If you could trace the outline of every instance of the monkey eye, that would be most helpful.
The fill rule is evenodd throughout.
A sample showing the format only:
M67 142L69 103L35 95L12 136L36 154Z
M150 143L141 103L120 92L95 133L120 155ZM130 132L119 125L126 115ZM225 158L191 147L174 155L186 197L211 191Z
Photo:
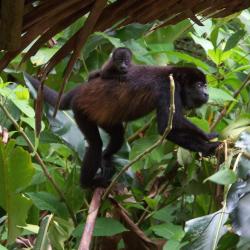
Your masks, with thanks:
M197 87L200 87L198 88L202 87L206 87L206 83L201 82L197 82Z

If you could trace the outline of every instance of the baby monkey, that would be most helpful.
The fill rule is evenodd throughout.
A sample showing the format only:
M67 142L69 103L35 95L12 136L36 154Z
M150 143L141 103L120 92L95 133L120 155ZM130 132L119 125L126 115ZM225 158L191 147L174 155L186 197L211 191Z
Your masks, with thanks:
M132 54L131 50L127 48L123 47L115 48L110 59L102 66L101 70L97 70L90 73L89 76L88 80L94 79L95 78L100 77L103 79L115 79L121 81L126 81L126 74L131 66Z

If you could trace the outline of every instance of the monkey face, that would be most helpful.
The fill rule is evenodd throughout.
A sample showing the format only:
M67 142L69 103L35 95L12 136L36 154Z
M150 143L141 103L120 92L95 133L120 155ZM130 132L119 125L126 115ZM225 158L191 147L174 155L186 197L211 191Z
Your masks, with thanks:
M209 96L207 87L207 83L203 81L199 81L195 82L190 85L186 85L185 88L184 101L185 99L185 106L187 109L196 108L197 108L208 102Z
M119 48L115 50L112 57L113 63L115 67L118 71L120 73L124 74L128 72L128 68L130 67L131 63L132 54L129 49L125 48Z

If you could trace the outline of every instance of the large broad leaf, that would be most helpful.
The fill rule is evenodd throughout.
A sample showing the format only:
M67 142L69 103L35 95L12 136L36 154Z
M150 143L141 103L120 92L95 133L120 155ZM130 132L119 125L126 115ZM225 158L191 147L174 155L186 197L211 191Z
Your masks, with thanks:
M223 90L221 89L210 87L209 88L209 102L213 102L219 104L224 105L225 101L234 101L235 99L229 94Z
M157 211L153 214L153 218L154 218L161 221L168 222L172 222L174 218L174 215L173 214L176 209L176 207L175 206L171 206L169 205Z
M75 122L71 111L58 111L56 116L55 118L53 117L54 109L52 106L48 105L48 107L46 110L46 114L50 123L51 127L51 129L54 133L62 138L72 149L76 151L81 159L83 159L82 158L84 154L84 138L78 127ZM37 93L33 86L32 85L24 75L25 84L26 84L30 91L33 97L36 98L37 94Z
M29 93L27 88L19 85L14 84L12 85L7 86L9 87L0 88L0 95L1 95L8 99L12 101L15 106L23 113L27 116L30 117L34 117L35 115L35 113L33 109L29 104Z
M34 246L34 250L41 250L49 249L50 244L49 246L48 235L48 231L51 221L53 217L53 215L48 215L44 217L41 223L37 238Z
M207 72L211 72L211 74L214 70L213 68L201 60L199 59L184 53L176 51L168 51L168 54L178 58L187 62L192 63L201 68Z
M236 32L231 35L227 41L226 45L224 49L224 51L230 50L231 49L237 45L237 44L245 34L247 32L244 30L240 30Z
M115 235L123 232L128 231L120 222L114 219L110 218L104 218L100 217L102 218L97 218L95 226L93 235L96 236L107 236L107 237ZM77 237L81 237L84 227L84 225L79 225L75 230L73 233L73 236Z
M8 218L8 242L10 243L14 242L17 236L21 234L21 229L16 226L22 226L26 224L26 220L29 207L31 206L32 202L23 195L19 190L20 190L28 186L31 180L34 173L34 169L32 165L30 154L26 151L19 147L15 147L15 143L12 139L6 146L0 143L0 179L1 177L0 186L0 206L7 212Z
M131 39L138 39L150 29L153 25L153 23L149 24L148 24L132 23L134 24L129 24L122 28L115 31L116 34L114 35L118 37L123 41Z
M155 234L165 239L170 240L181 241L185 234L185 233L180 225L175 225L171 223L163 223L165 224L156 225L152 227L151 228Z
M224 185L232 184L233 183L237 180L237 176L235 172L227 168L223 169L222 169L217 172L206 179L206 180L204 181L209 180L216 183Z
M68 221L57 217L54 217L51 222L49 228L48 237L52 246L52 249L63 250L64 250L64 242L70 237L72 232L74 228L73 223Z
M188 19L186 19L182 21L175 25L169 25L169 26L158 29L146 36L144 38L148 44L158 43L163 41L167 43L172 43L177 39L185 35L186 32L187 34L191 23L190 22Z
M30 192L26 194L31 198L31 199L36 206L37 207L41 210L47 210L66 218L67 216L67 211L66 207L58 198L53 195L49 193L43 192Z
M48 110L46 110L46 114L49 120L51 126L51 130L57 135L61 137L72 149L76 151L81 159L83 158L84 152L85 147L83 134L80 131L73 117L72 112L68 111L58 111L56 116L54 119L53 114L54 110L55 109L50 106Z
M187 236L190 243L183 248L183 249L188 250L214 250L216 249L216 245L219 240L226 232L227 231L225 226L224 225L229 215L220 213L222 211L218 211L218 212L205 216L197 218L187 221L185 227L185 231L187 232Z
M53 55L57 52L59 48L58 47L54 47L52 48L43 48L39 49L39 50L35 55L31 57L31 61L34 65L35 66L40 66L47 63Z
M240 135L243 131L250 131L250 116L248 115L243 116L245 117L241 117L235 121L230 122L230 123L221 133L222 138L229 138L233 140L236 140ZM250 149L249 143L244 138L244 134L242 134L243 138L241 139L240 137L236 145L238 147L240 147L246 150L247 150L248 147ZM244 148L243 146L244 143Z
M194 39L195 43L196 43L203 47L203 48L207 53L209 49L210 50L214 48L212 42L211 42L208 40L204 38L191 34L191 37Z

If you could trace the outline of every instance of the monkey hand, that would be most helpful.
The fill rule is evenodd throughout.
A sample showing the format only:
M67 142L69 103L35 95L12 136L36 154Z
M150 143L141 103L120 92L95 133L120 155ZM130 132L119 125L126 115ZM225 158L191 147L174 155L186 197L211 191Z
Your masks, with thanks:
M207 146L205 151L202 152L202 156L206 157L207 156L211 156L215 154L216 150L216 149L223 143L218 141L216 142L208 142L206 146Z
M218 138L219 134L220 133L214 132L207 134L207 136L208 140L212 140L213 139Z

